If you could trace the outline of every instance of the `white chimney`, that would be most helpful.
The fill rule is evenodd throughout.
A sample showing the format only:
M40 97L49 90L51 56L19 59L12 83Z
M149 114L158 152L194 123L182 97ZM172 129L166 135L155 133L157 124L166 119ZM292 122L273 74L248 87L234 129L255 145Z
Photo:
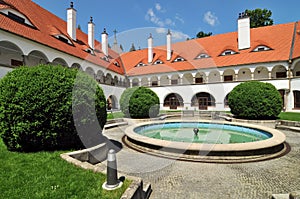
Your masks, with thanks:
M151 33L148 39L148 63L152 63L153 59L153 39Z
M76 41L76 13L77 11L73 8L74 6L72 1L70 7L70 8L67 9L67 31L69 35L72 39Z
M239 14L238 25L238 49L240 50L247 49L251 47L250 42L250 17L248 17L246 13L241 13Z
M108 55L108 35L105 28L104 29L104 30L102 34L102 51L107 57Z
M91 16L90 21L88 24L88 43L91 49L94 49L95 41L94 41L95 39L94 34L95 36L94 28L95 30L95 26L93 22L93 18Z
M167 37L167 59L168 61L171 60L172 51L171 48L171 34L170 30L168 30Z

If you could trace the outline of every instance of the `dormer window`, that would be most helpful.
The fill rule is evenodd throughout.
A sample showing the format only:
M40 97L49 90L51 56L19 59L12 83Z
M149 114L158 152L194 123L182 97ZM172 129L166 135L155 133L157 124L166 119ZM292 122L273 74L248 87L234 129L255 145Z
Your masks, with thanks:
M70 45L74 45L73 44L66 36L62 35L54 35L54 37L61 41Z
M181 57L177 57L174 61L175 62L181 62L185 61L185 59Z
M232 50L225 50L221 55L222 56L224 56L236 54L238 53Z
M272 49L266 46L260 45L261 46L257 46L252 52L256 52L265 51L271 50Z
M202 53L198 55L195 59L200 59L209 58L210 56L209 55L205 53Z
M106 56L102 57L101 58L101 59L107 62L109 62L109 58Z
M120 65L116 60L114 63L115 66L120 67Z
M21 13L17 11L10 8L6 9L4 9L0 10L0 12L7 16L9 18L19 23L30 26L35 28L35 26L31 23L29 19Z
M86 52L92 55L95 55L94 51L92 49L88 48L84 50L86 51L84 52Z
M136 67L140 67L145 66L147 65L141 62L139 64L138 63Z
M158 60L154 62L154 65L161 64L163 64L163 61L159 60Z

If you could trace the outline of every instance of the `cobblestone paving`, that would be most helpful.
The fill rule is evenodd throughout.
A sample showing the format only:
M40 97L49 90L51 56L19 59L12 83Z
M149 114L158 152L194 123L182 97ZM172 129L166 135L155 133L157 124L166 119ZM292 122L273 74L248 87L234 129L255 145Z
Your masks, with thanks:
M287 141L291 147L291 151L283 157L271 160L251 163L233 164L219 164L178 161L161 158L140 153L128 148L125 145L117 154L119 172L142 177L145 183L151 183L153 190L150 199L181 199L185 198L210 199L218 198L227 199L235 198L242 199L258 199L269 198L271 194L280 193L286 193L300 189L300 133L288 131L283 131L287 137ZM111 139L120 141L123 134L123 129L115 129L105 131L105 135Z

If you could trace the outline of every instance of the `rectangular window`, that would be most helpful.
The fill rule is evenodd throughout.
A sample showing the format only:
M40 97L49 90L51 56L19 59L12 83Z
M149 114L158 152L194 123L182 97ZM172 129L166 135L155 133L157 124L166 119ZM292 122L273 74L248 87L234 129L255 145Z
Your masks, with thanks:
M203 77L197 77L196 79L195 77L195 82L196 84L203 83Z
M286 78L287 76L286 72L276 72L276 78Z
M171 85L177 85L178 84L178 80L171 80Z
M227 75L225 76L224 77L224 82L231 81L233 81L233 76L231 75Z
M296 71L296 76L300 76L300 71Z
M300 91L294 91L294 108L299 109L300 109Z
M24 65L23 64L23 62L18 60L11 59L11 66L16 66L16 67Z
M154 86L158 86L158 82L156 81L152 81L151 85Z

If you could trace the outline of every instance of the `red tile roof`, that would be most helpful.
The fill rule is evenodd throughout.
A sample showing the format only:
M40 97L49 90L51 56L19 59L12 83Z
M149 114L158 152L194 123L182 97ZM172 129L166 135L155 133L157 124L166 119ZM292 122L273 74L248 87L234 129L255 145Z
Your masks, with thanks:
M0 29L10 32L35 41L50 47L82 59L93 63L120 74L124 74L123 67L118 67L113 64L114 60L113 59L118 57L119 55L115 52L109 49L109 54L112 59L108 62L101 59L104 55L101 51L101 43L95 40L95 46L98 51L95 51L95 55L92 55L84 51L88 45L88 35L77 29L77 41L73 41L68 35L67 30L67 23L63 20L46 10L41 7L30 0L3 0L0 4L0 9L6 8L10 8L17 9L22 14L26 16L36 28L36 29L29 26L26 26L20 23L17 23L13 20L9 18L4 15L0 15ZM63 42L53 36L57 34L61 34L67 37L72 41L74 45L70 45Z

